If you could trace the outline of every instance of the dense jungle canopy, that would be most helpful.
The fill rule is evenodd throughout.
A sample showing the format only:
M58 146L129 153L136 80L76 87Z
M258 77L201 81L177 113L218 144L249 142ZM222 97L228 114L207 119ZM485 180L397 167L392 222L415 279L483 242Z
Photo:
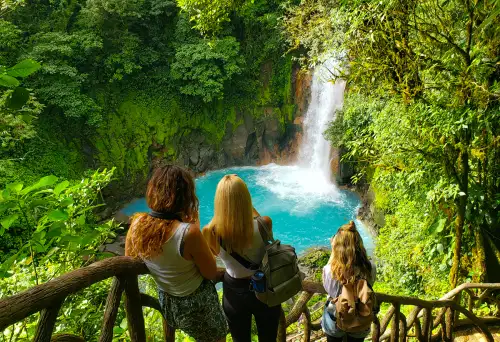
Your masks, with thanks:
M129 195L131 199L142 188L153 158L182 161L182 136L201 131L204 144L219 145L228 128L238 126L237 111L244 109L258 119L263 105L273 108L283 131L293 119L292 69L307 69L333 56L343 62L338 70L332 70L332 79L343 78L348 82L344 108L324 135L344 152L344 162L352 164L357 172L351 181L374 198L371 208L378 230L376 258L380 273L378 291L435 298L463 281L500 282L500 0L251 0L42 0L3 0L0 4L0 184L0 297L8 296L106 256L98 246L122 232L117 222L109 221L103 204L112 207ZM97 285L63 304L64 319L56 329L75 332L92 341L99 328L106 287ZM1 341L32 337L35 320L27 320L0 334ZM151 311L147 328L160 331L160 320ZM114 329L116 339L126 339L126 323Z

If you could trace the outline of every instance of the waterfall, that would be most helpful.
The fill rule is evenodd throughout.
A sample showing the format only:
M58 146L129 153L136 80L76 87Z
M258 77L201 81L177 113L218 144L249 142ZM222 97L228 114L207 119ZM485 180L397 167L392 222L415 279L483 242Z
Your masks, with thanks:
M311 89L311 101L303 122L304 134L299 153L298 161L301 166L320 171L323 176L329 181L331 176L330 165L330 156L331 148L330 144L323 136L324 131L328 128L328 124L335 118L335 112L342 108L344 95L345 81L339 79L336 83L329 82L336 64L335 60L328 60L323 64L316 67L313 74Z

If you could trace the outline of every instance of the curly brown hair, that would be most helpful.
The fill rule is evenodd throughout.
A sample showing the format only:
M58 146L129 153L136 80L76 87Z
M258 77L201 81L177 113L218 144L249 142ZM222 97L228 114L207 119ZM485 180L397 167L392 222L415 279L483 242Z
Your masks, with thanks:
M149 208L156 212L177 214L181 218L183 222L194 222L198 220L198 210L199 202L195 192L195 185L194 180L189 171L181 167L173 165L166 165L155 170L148 184L146 195L146 201ZM162 250L162 246L168 239L171 235L174 220L168 220L155 218L145 213L137 213L132 218L131 225L126 238L125 254L129 256L145 258L151 258L157 256Z
M372 266L368 258L366 250L364 247L362 239L353 221L340 227L337 233L333 238L331 243L332 249L331 257L329 262L333 276L343 284L354 283L357 278L371 279Z

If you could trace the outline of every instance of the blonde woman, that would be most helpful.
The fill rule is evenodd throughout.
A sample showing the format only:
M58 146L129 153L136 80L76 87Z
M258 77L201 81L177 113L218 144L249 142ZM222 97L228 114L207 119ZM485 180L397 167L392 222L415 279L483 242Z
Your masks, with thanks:
M126 238L125 253L129 256L141 258L145 263L158 286L160 306L168 324L173 328L182 330L198 341L225 341L227 326L213 281L216 276L216 265L215 260L205 240L201 234L198 219L198 200L195 194L194 180L188 171L178 166L168 165L155 170L148 184L146 199L151 212L138 214L134 216Z
M351 221L347 224L341 226L336 234L331 241L332 250L330 260L323 270L323 285L330 298L335 298L339 296L342 290L342 285L353 283L359 278L366 279L371 286L375 282L376 274L375 264L371 263L368 258L362 239L353 221ZM323 330L327 336L327 342L342 342L345 335L347 335L347 342L362 342L370 331L355 333L347 333L341 330L336 326L335 317L335 305L324 306L325 308L321 322Z
M214 205L214 216L210 223L203 229L203 234L209 243L213 253L221 258L226 267L223 283L223 307L232 337L234 342L251 342L251 326L252 314L255 318L259 337L259 341L276 341L279 320L281 309L280 305L271 308L259 301L250 289L250 279L255 272L256 267L262 260L265 250L265 244L259 229L259 224L266 225L267 231L272 232L272 219L266 216L257 219L260 214L253 208L250 194L246 185L242 179L235 175L225 175L219 183L216 190Z

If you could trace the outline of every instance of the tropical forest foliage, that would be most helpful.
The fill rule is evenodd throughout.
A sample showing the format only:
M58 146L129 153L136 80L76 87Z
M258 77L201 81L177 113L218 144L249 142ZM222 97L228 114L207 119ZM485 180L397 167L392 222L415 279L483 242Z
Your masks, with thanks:
M184 163L183 149L195 136L206 145L219 146L226 135L243 123L242 114L258 121L265 115L273 115L284 131L294 116L292 77L294 65L302 65L306 69L332 58L337 62L331 77L348 81L344 107L325 134L333 145L344 151L344 161L353 165L357 173L352 179L373 198L372 213L379 215L376 258L379 269L378 290L435 298L463 281L500 281L500 40L500 0L176 0L2 0L0 10L0 297L6 297L107 256L100 247L123 229L109 217L116 205L141 193L151 165L160 160ZM56 331L80 334L88 341L97 340L109 282L100 283L65 301ZM0 341L32 340L37 317L33 316L0 333ZM148 337L159 338L162 324L157 314L147 311ZM115 340L127 340L125 313L119 311ZM143 280L141 289L154 295L154 286Z
M500 234L500 139L500 1L445 0L411 1L388 0L378 1L345 1L303 0L300 5L291 7L284 20L290 43L295 49L307 48L303 57L316 62L333 55L341 62L334 74L347 80L348 91L343 112L326 133L333 144L346 150L345 160L354 163L359 173L355 180L368 182L375 195L376 209L385 213L385 223L380 231L376 254L382 261L382 278L390 289L399 293L430 294L439 293L464 281L498 281Z

